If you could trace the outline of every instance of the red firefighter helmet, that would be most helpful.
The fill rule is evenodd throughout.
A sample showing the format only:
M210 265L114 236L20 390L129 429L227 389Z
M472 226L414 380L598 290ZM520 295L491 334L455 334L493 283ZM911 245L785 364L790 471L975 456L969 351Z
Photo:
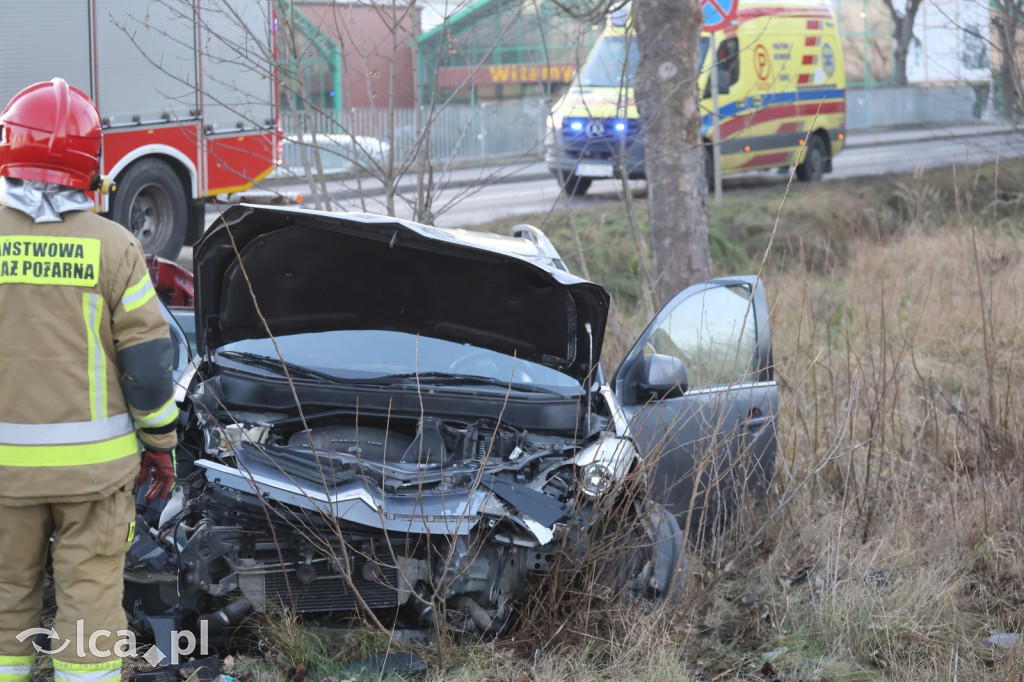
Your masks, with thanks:
M96 189L99 178L99 161L102 141L101 122L97 108L87 95L57 77L50 81L33 84L17 93L0 114L0 176L46 182L84 190Z

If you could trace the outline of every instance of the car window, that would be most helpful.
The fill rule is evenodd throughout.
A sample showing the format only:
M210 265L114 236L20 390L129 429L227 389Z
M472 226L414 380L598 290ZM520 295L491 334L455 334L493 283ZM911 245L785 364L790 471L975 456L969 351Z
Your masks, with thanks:
M197 351L195 321L195 313L193 308L177 307L172 307L167 310L184 335L191 354L195 355Z
M631 87L640 57L638 46L635 37L615 36L605 36L598 41L581 69L579 81L582 86L591 87L619 87L623 84Z
M604 36L596 43L580 72L579 81L582 87L619 87L623 84L628 87L632 87L640 57L636 36ZM701 36L699 44L698 64L703 64L709 45L709 37ZM737 78L738 76L738 53L737 55ZM736 40L732 38L732 43L736 44Z
M710 287L700 294L684 299L656 328L650 338L644 352L671 356L683 361L689 385L695 388L749 381L753 376L756 345L756 332L754 316L749 304L750 290L744 285Z
M579 391L580 385L577 380L552 368L479 347L400 332L375 330L338 330L275 337L276 345L269 339L244 340L224 345L218 351L241 351L278 359L278 349L286 362L330 373L342 378L369 378L396 375L443 373L478 376L499 381L521 383L560 388L562 393Z
M720 71L720 84L730 86L738 82L740 75L740 65L738 39L734 38L730 38L722 42L718 47L718 59Z
M739 41L735 38L730 38L719 44L716 51L717 56L707 68L716 67L720 93L727 93L732 85L736 84L740 77ZM709 48L709 42L707 37L701 37L701 64L704 64L704 58ZM706 99L711 97L711 78L707 77L701 97Z

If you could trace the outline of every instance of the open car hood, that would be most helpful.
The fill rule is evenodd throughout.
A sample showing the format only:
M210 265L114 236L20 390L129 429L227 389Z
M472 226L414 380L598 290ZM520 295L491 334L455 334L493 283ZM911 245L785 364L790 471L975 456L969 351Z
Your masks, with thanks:
M399 331L479 346L549 366L582 380L599 359L610 298L601 286L578 278L561 269L560 263L526 240L431 227L384 216L352 213L332 213L269 206L237 205L225 211L194 248L198 350L202 355L233 341L289 334L355 329Z

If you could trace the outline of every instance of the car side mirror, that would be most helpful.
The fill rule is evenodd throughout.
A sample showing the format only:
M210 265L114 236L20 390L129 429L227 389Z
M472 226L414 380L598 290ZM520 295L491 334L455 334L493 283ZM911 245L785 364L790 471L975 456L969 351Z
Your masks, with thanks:
M681 396L688 388L686 371L682 361L672 356L657 354L650 354L644 361L642 381L637 385L639 395L654 399L663 399Z

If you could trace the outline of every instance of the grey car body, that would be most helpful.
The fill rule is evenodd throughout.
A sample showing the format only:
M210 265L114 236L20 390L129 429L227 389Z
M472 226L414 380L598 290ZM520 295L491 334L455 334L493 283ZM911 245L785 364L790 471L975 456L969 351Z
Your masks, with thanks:
M441 627L478 633L500 630L532 577L582 549L608 508L637 520L648 537L628 587L635 593L664 595L677 583L683 539L706 533L708 519L725 519L738 490L763 494L774 465L776 399L765 294L754 276L712 280L684 290L652 321L610 380L599 364L610 298L600 286L572 275L541 231L518 225L509 236L441 229L380 216L243 205L230 208L195 247L197 353L190 362L180 329L179 392L184 424L178 455L179 487L170 502L153 507L140 504L137 536L127 561L125 606L134 624L165 642L173 630L224 630L251 612L281 608L330 620L363 610L407 629ZM609 504L639 472L648 485L626 506Z

